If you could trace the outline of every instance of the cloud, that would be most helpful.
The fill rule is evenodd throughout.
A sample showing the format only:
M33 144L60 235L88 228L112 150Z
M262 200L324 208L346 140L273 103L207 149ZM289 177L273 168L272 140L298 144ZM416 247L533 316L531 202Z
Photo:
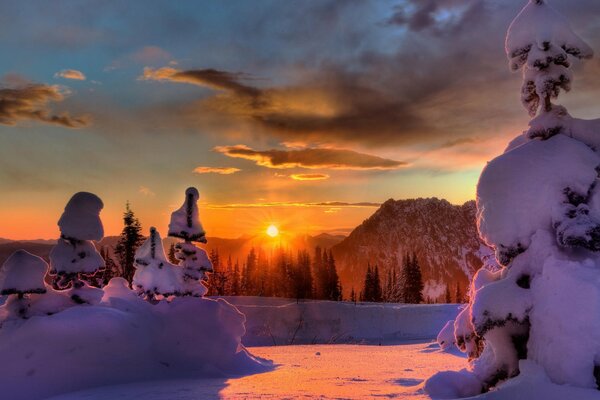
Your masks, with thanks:
M313 181L326 180L330 178L330 176L326 174L291 174L290 177L292 180L303 181Z
M72 128L79 128L87 126L90 122L88 117L84 116L75 117L71 116L67 113L53 113L50 109L49 104L63 101L68 92L56 85L52 85L29 83L31 84L22 85L15 87L0 87L0 124L14 126L19 122L29 120Z
M75 80L82 80L80 81L86 80L86 76L81 71L70 69L65 69L55 73L54 77L57 78L61 78Z
M199 174L207 174L211 173L224 175L228 175L236 173L242 170L237 168L231 167L196 167L193 172Z
M254 161L258 165L269 168L283 169L294 168L321 169L358 170L389 170L398 169L407 165L407 163L345 149L325 148L310 148L278 150L274 149L262 151L256 150L244 145L237 145L233 146L217 146L214 150L229 157L238 158Z
M139 193L143 194L145 196L154 197L156 194L149 188L144 186L140 186L139 189Z
M217 90L229 91L238 95L253 98L258 98L261 94L260 90L244 84L240 82L246 75L241 73L233 73L213 69L209 69L182 71L171 67L166 67L155 69L148 67L143 69L143 73L138 79L142 80L159 81L167 81L191 84L206 87Z

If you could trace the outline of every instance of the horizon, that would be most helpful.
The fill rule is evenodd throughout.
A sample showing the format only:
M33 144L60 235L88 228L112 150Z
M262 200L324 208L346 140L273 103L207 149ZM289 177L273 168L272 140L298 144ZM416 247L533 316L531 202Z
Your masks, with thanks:
M0 112L0 236L20 240L58 237L57 221L68 199L78 191L95 192L105 203L101 216L108 236L121 231L121 216L127 200L146 229L153 225L165 230L170 213L181 204L186 186L199 188L201 219L210 236L232 238L264 231L270 224L291 233L348 232L373 213L384 199L439 197L458 205L475 198L475 184L484 165L527 126L528 117L518 103L519 77L509 73L504 53L504 32L523 2L514 0L505 3L460 1L432 5L406 0L375 2L266 2L256 6L241 2L195 2L159 3L150 8L138 3L63 2L50 7L42 2L5 6L2 29L13 34L0 37L0 44L11 56L0 60L0 95L17 94ZM600 65L597 58L585 64L576 63L575 91L560 98L574 115L586 118L595 115L592 99L600 94L600 86L594 80ZM582 37L595 44L600 38L600 29L593 18L600 10L598 2L583 0L575 7L555 0L555 7L577 26Z

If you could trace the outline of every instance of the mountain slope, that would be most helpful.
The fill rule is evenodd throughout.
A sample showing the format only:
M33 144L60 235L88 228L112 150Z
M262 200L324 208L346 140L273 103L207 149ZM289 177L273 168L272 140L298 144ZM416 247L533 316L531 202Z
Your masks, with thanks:
M360 225L344 240L333 248L344 291L349 292L353 286L357 291L362 288L364 276L368 263L379 266L382 278L386 276L388 269L394 266L399 269L405 252L416 252L422 270L426 297L437 298L443 295L448 284L453 294L457 283L464 294L471 277L483 264L482 259L491 257L493 253L479 238L475 222L476 206L473 200L461 206L452 205L448 201L435 198L424 199L420 198L407 200L388 200L370 217Z

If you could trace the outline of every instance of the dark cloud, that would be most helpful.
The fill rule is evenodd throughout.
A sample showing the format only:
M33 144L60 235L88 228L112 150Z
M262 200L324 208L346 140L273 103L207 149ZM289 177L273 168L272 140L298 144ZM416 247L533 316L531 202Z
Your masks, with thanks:
M4 125L15 126L18 122L29 120L44 123L64 126L70 128L79 128L87 126L90 123L88 117L73 117L66 113L53 113L49 107L50 103L54 103L63 101L65 96L64 92L57 86L41 84L29 84L19 87L8 87L0 88L0 124Z
M520 76L510 73L504 50L504 37L507 27L523 5L523 1L511 0L501 4L490 0L406 0L389 10L389 15L365 28L366 17L361 20L348 10L355 9L365 11L359 3L352 3L342 8L331 5L312 12L322 16L314 29L319 32L326 25L333 36L339 34L324 22L336 25L345 20L347 28L339 39L339 47L353 49L341 53L333 48L329 58L321 51L316 61L310 58L291 64L285 58L272 63L282 71L291 71L284 79L275 75L273 80L255 80L251 76L268 77L269 72L248 68L252 75L213 69L187 69L162 68L145 70L143 78L192 84L211 88L217 92L207 96L205 92L195 100L189 100L189 91L176 110L172 103L165 107L162 116L202 131L226 132L283 141L373 147L421 146L428 149L463 146L466 153L494 134L519 133L514 127L525 126L528 118L519 103ZM561 9L583 35L587 34L600 40L600 29L583 9L596 10L599 6L590 0L582 0L583 8ZM576 82L574 92L589 97L595 86L578 87ZM273 65L261 65L265 71L272 71ZM312 46L306 43L297 43L300 48ZM294 49L288 49L281 54L294 53ZM362 42L356 37L370 37Z
M313 148L278 150L274 149L262 151L256 150L244 145L220 146L215 148L216 151L233 158L240 158L253 161L258 165L270 168L283 169L291 168L326 169L359 170L386 170L397 169L406 166L406 162L396 161L345 149Z

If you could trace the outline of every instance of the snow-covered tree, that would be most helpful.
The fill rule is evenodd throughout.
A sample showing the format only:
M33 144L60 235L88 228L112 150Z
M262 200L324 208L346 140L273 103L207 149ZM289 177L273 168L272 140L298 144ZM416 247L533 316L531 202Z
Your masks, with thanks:
M569 91L571 87L572 75L570 69L571 63L569 57L582 59L591 58L593 53L590 47L574 33L565 19L542 0L531 0L528 4L514 20L509 28L506 39L506 52L510 60L510 65L513 70L523 69L522 102L532 117L536 115L539 109L543 112L550 112L552 108L551 99L557 98L561 89ZM556 134L560 131L550 131L546 134Z
M200 281L205 280L207 272L213 272L213 266L205 250L196 246L191 242L196 242L207 243L206 234L200 222L197 202L199 198L199 194L196 188L191 187L186 190L184 203L180 208L172 213L169 228L169 236L183 239L185 241L175 244L175 256L179 263L178 265L183 268L183 284L180 294L184 296L191 296L200 297L206 295L207 289Z
M29 295L46 293L47 290L44 282L44 278L48 269L48 265L43 259L24 250L18 250L11 255L4 263L0 269L0 295L9 295L8 303L10 312L16 316L26 319L29 315L30 302Z
M58 222L61 233L61 237L50 253L51 273L56 275L56 286L62 289L69 289L70 298L76 303L80 304L87 303L91 304L99 302L102 296L102 291L88 285L85 281L86 277L92 276L100 270L105 269L105 262L91 240L97 241L103 238L104 233L99 214L103 207L102 200L92 193L80 192L74 195L67 204L63 213Z
M139 249L136 251L134 264L136 271L133 277L133 287L149 301L154 301L161 297L166 297L179 294L181 290L182 276L181 269L172 264L168 261L164 251L162 239L156 228L151 227L149 236Z
M428 380L424 387L431 396L465 397L475 395L519 374L521 366L538 364L552 382L596 389L600 380L600 261L600 188L598 174L600 163L600 120L583 120L571 117L564 107L552 104L561 89L570 89L571 79L570 64L573 58L590 58L593 52L571 29L563 18L543 0L531 0L511 24L507 35L506 50L513 69L524 68L523 103L533 117L529 129L512 141L503 154L488 163L482 172L477 189L477 222L481 236L495 251L500 270L480 269L473 279L469 291L469 303L453 322L456 345L470 356L469 370L438 373Z

